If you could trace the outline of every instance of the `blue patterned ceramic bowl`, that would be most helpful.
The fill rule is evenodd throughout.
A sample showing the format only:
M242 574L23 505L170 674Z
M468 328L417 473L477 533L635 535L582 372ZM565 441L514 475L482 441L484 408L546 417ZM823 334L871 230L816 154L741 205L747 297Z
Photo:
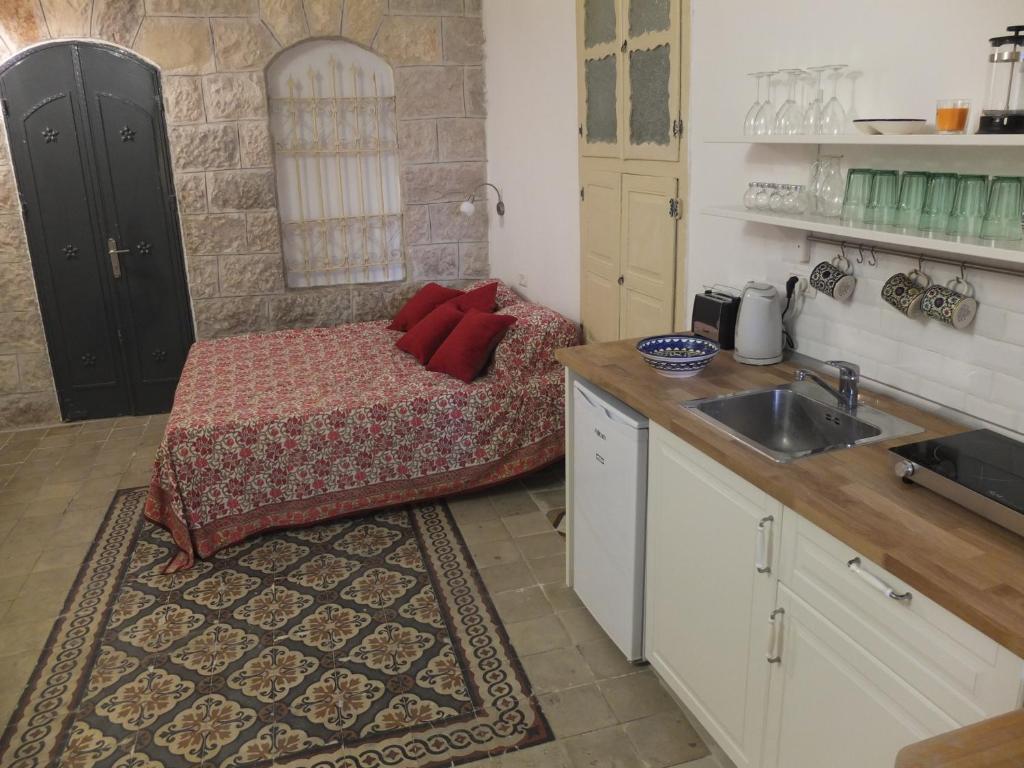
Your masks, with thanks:
M681 378L693 376L701 372L718 353L720 348L717 343L696 336L676 335L659 335L645 338L638 342L636 347L646 362L660 374L668 377Z

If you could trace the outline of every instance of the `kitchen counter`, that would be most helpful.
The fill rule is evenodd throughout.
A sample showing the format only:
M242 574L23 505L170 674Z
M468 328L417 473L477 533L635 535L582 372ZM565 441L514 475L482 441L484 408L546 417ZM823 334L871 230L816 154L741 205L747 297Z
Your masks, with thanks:
M737 364L729 352L720 354L703 373L688 379L671 379L658 375L642 361L631 340L560 349L556 358L577 375L602 388L756 486L970 624L1018 656L1024 658L1024 539L919 486L903 483L893 472L888 446L964 431L965 427L862 388L860 401L921 426L926 433L800 459L790 464L776 464L681 408L680 401L793 382L796 366L786 362L764 368Z
M897 756L896 768L1019 768L1024 762L1024 711L1016 711L931 738L904 748Z

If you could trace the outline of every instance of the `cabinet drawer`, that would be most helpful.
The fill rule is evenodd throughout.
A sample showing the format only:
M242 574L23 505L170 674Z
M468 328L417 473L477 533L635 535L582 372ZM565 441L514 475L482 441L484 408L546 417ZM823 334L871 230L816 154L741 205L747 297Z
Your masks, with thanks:
M1023 661L980 632L788 508L784 511L780 581L959 723L965 725L1012 709L1020 705ZM885 594L882 586L889 586L896 595L910 592L912 599L899 600ZM859 572L849 562L860 557Z

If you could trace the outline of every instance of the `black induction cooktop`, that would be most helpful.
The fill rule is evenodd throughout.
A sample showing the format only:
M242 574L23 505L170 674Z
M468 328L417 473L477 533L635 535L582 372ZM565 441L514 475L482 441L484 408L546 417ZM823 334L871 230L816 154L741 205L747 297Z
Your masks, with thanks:
M992 430L981 429L945 437L912 443L889 449L898 459L895 467L897 474L906 480L924 486L1017 533L1024 535L1024 444Z

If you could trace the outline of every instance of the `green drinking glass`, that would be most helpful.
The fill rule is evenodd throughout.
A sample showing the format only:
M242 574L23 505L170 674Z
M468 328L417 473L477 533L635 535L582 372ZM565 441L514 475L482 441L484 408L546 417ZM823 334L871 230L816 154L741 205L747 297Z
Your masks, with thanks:
M976 237L980 235L987 205L988 191L988 177L981 175L959 175L953 203L948 222L947 233L954 238Z
M997 176L993 178L989 192L986 212L981 227L981 237L986 239L1007 240L1022 240L1022 179L1018 177Z
M919 224L928 185L929 173L920 171L910 171L904 173L901 178L899 197L897 205L895 225L903 231L917 231Z
M924 233L935 234L945 234L948 224L949 215L952 207L956 189L957 174L947 173L937 173L929 175L925 198L919 222L919 230Z
M869 200L864 213L864 223L876 227L890 226L894 225L898 197L899 175L897 171L891 170L875 171L873 175Z
M870 198L872 182L874 171L864 168L855 168L848 171L846 188L841 215L841 223L848 226L859 226L865 223L865 210Z

